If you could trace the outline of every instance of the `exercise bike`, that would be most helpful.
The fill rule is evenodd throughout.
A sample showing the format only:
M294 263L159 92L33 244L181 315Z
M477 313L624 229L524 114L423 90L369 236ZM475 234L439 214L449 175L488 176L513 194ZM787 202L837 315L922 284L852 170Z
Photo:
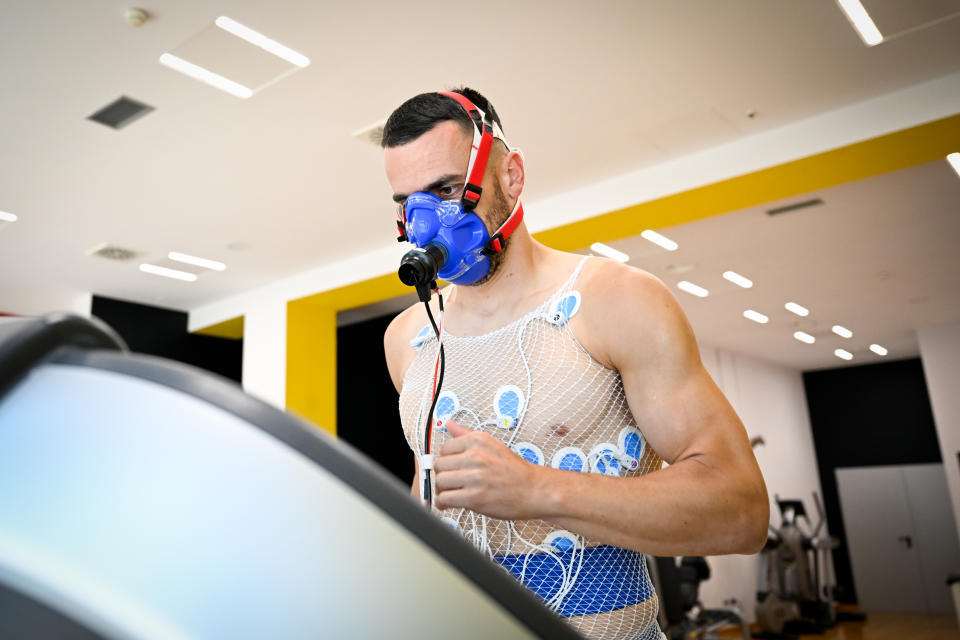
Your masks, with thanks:
M716 631L721 628L735 625L740 627L741 637L745 640L751 638L746 619L734 600L726 602L728 608L705 608L699 601L699 584L710 577L710 569L705 558L688 556L679 559L672 557L648 557L656 591L660 598L660 626L670 640L713 640L718 637Z

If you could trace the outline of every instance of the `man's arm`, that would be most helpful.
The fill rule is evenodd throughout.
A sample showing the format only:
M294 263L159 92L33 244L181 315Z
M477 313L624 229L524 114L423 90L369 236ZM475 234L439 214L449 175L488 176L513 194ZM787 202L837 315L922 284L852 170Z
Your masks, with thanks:
M384 334L384 351L389 374L398 394L401 392L404 373L412 360L412 350L409 345L409 329L414 313L412 309L408 309L396 317L390 324ZM420 499L419 477L420 473L419 462L414 454L415 471L411 485L411 495Z
M465 506L495 517L547 520L592 539L657 555L709 555L758 552L765 540L769 520L767 491L741 422L702 365L692 331L673 295L651 275L619 265L603 264L593 272L589 285L582 288L583 306L576 322L591 330L581 332L588 350L600 361L620 370L628 403L647 441L671 466L640 477L623 479L539 467L522 460L498 441L482 433L456 429L459 436L445 444L437 461L438 507Z

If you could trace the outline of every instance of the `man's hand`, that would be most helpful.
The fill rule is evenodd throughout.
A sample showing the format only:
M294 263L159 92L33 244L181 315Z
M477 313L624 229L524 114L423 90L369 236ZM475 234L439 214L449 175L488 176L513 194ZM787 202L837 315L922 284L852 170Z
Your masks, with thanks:
M448 420L445 425L453 438L444 443L434 463L436 494L435 505L441 509L458 507L466 508L494 518L507 520L528 519L533 517L532 500L543 469L521 458L500 441L481 431L474 431Z

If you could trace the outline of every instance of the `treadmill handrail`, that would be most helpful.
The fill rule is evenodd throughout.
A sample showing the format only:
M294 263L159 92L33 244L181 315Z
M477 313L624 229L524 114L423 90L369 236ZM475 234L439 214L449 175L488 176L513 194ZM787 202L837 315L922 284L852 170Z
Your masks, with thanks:
M122 338L101 320L67 313L52 313L42 316L19 319L5 319L0 326L0 398L4 395L16 382L32 368L49 359L58 350L66 346L80 347L86 349L104 349L126 352L127 347Z

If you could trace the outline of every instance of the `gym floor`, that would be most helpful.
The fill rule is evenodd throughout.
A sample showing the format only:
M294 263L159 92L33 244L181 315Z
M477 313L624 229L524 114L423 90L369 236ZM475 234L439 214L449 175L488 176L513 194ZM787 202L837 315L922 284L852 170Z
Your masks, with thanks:
M842 622L822 636L801 636L801 640L820 638L824 640L890 640L908 638L915 640L960 640L960 630L956 616L909 613L891 613L883 612L868 614L868 619L863 622Z
M943 615L908 613L882 613L869 613L865 622L842 622L822 635L802 635L799 640L900 640L908 638L912 640L960 640L960 629L957 618L951 615ZM741 637L735 629L719 633L720 638L736 638Z

